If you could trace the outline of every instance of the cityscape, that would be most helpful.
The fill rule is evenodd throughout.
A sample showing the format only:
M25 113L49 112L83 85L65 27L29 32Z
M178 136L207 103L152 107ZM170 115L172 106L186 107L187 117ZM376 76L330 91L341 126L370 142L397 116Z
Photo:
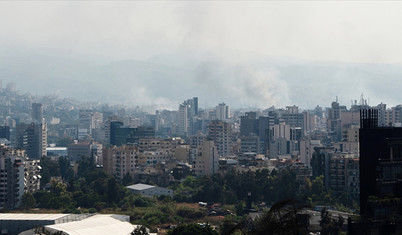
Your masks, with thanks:
M290 200L281 210L287 211L289 205L306 206L294 215L300 220L297 225L300 232L348 232L354 234L365 234L380 228L398 232L399 227L387 221L400 215L400 198L402 115L402 106L389 107L382 103L370 107L363 95L349 107L334 100L328 107L317 106L310 110L301 110L297 105L251 110L231 109L228 103L222 102L209 109L199 108L200 97L189 98L178 104L176 110L156 110L152 113L119 105L80 102L72 99L22 94L15 83L7 83L0 93L1 111L0 141L2 154L1 171L0 206L6 212L32 212L55 210L67 214L60 223L56 217L51 227L39 219L33 219L38 226L29 228L22 224L17 226L9 214L3 214L2 226L14 225L8 228L10 235L40 227L47 231L74 231L74 225L61 228L63 222L82 223L95 218L92 214L102 215L107 211L127 216L112 223L133 223L147 228L149 232L173 231L174 226L202 221L210 223L214 230L222 233L233 228L251 233L266 232L268 224L260 224L256 218L254 227L236 227L242 220L262 216L279 201ZM364 219L373 218L374 223L356 219L359 214ZM323 224L323 210L327 215L327 224ZM138 209L150 208L146 214Z
M402 234L402 95L400 91L402 72L401 21L402 2L392 1L114 1L107 0L18 1L3 0L0 6L0 235L88 235L92 234L227 235L381 235Z

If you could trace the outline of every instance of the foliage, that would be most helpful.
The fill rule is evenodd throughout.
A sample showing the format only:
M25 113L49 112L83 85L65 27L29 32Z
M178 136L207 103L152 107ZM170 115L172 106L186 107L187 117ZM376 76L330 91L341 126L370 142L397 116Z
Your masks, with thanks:
M153 205L154 203L154 202L151 198L143 197L139 197L134 200L134 205L140 207L149 207Z
M339 234L341 229L344 222L344 219L340 216L336 219L331 218L329 213L327 209L325 207L321 212L321 219L320 223L321 229L321 234L326 235L337 235Z
M245 205L243 201L241 201L236 205L235 210L236 210L236 214L239 216L243 216L245 212L244 213Z
M22 200L22 207L26 209L33 208L36 206L36 201L32 194L28 192L25 192L22 197L21 202Z
M89 174L93 172L96 168L94 158L93 156L87 157L89 156L81 156L81 158L78 162L78 166L77 175L80 177L85 177Z
M235 233L238 229L237 224L232 220L225 219L220 226L220 233L224 235L235 234Z
M128 171L124 176L122 180L122 184L125 186L126 186L130 185L134 183L134 181L132 177Z
M286 199L278 202L273 205L267 213L257 219L255 223L255 227L254 234L307 234L307 228L305 228L299 224L297 213L301 210L302 207L298 207L295 201L290 199Z
M248 192L251 192L251 199L254 204L264 202L268 205L272 204L285 198L293 198L309 206L320 205L337 205L347 211L346 207L352 208L356 202L350 199L344 194L334 196L332 192L327 190L324 185L324 178L322 175L311 179L307 178L302 181L297 181L295 172L292 169L286 168L279 171L273 171L270 173L267 169L262 170L243 172L230 172L224 175L215 175L196 178L189 176L184 179L182 183L174 186L174 195L173 199L177 202L201 202L228 204L238 204L237 210L238 215L242 215L242 209L239 209L239 203L246 201Z
M262 215L253 220L248 217L242 221L238 223L234 223L230 221L226 221L222 224L221 229L222 234L241 234L264 235L273 235L292 234L296 234L301 235L308 234L307 224L302 224L299 220L299 212L305 207L297 205L296 201L289 199L285 199L287 200L282 200L274 204L270 209Z
M58 177L60 176L60 172L59 167L57 162L51 160L51 158L46 156L42 156L40 160L40 164L42 168L41 173L41 178L40 183L41 187L45 187L50 181L51 177Z
M60 175L63 180L69 181L73 180L74 176L74 172L72 168L71 167L70 162L68 158L69 157L64 157L62 156L58 158L58 164Z
M218 233L214 230L207 224L202 225L198 224L189 224L187 225L181 225L176 228L173 230L168 232L168 235L186 235L190 234L207 235L218 235Z
M114 178L96 169L92 157L82 157L78 163L79 164L77 176L74 176L68 159L61 157L58 162L51 161L48 157L43 157L42 168L47 169L49 181L51 176L62 176L62 181L54 179L50 182L49 190L42 190L34 194L34 196L40 208L55 209L59 209L67 211L78 212L73 209L77 207L88 208L93 208L93 210L101 210L109 206L115 206L125 201L128 202L126 206L130 207L133 203L133 199L129 202L125 198L131 196L126 188L118 183ZM51 173L50 175L50 168L54 167Z
M347 210L346 206L354 204L343 195L336 197L329 191L325 189L323 176L318 176L312 179L296 180L296 175L294 171L286 168L271 172L267 170L262 170L243 172L230 172L224 175L218 174L196 178L188 175L182 182L171 186L174 191L174 197L162 196L155 198L144 197L133 195L112 176L96 169L93 157L82 157L78 163L79 165L77 175L74 175L68 159L62 158L55 162L44 156L42 167L49 184L47 188L34 194L34 199L40 208L55 209L71 213L79 213L91 210L93 212L105 210L122 212L130 215L132 221L154 228L163 223L175 223L192 222L206 217L206 212L200 209L184 207L176 208L176 202L198 202L219 203L222 208L230 204L231 210L235 210L238 217L233 218L240 220L244 213L245 201L249 192L254 206L263 202L269 206L280 200L284 203L272 206L270 211L264 214L263 220L255 223L247 220L234 224L227 221L223 226L226 231L233 231L255 233L271 226L280 228L279 230L271 229L273 231L287 231L299 229L296 225L295 213L298 209L294 202L287 201L283 202L283 198L294 198L304 204L312 205L320 203L326 205L331 204ZM131 181L131 175L126 175L123 180L128 185ZM53 176L61 176L61 180L49 180ZM334 224L341 221L329 221ZM323 220L324 226L327 220Z
M186 207L180 207L177 211L177 215L184 218L188 219L193 220L199 219L205 216L206 215L205 212L197 209L194 209Z
M74 143L73 139L72 139L69 137L66 137L59 139L56 144L57 147L68 147L68 145Z

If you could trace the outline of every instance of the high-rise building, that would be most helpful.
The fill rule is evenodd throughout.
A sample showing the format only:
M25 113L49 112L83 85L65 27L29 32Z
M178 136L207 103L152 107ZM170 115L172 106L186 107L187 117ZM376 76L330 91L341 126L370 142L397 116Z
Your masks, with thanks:
M311 165L310 164L315 147L321 147L321 141L319 140L313 140L309 137L306 138L301 140L300 143L300 162L302 163L309 168L310 168Z
M230 107L224 103L220 103L216 108L216 119L219 120L225 120L230 119Z
M188 132L189 123L188 112L188 107L190 107L186 104L180 104L178 114L178 134L183 135L187 134Z
M352 154L336 153L332 153L329 162L329 172L325 174L330 179L325 181L329 183L326 187L331 190L335 196L346 195L349 199L358 200L360 195L359 194L360 189L359 186L359 158L358 158Z
M91 136L94 125L93 111L91 110L79 110L79 115L78 134L78 138L79 140L83 140L88 138Z
M40 103L32 103L32 106L31 117L34 122L42 123L43 121L43 105Z
M209 123L208 128L208 134L207 138L214 141L217 148L218 152L221 156L226 156L230 154L232 154L232 142L231 137L232 139L232 133L231 126L229 123L219 120L213 120Z
M328 132L329 132L334 136L335 140L341 140L341 112L346 111L346 106L340 106L338 102L332 102L331 107L328 111L327 124Z
M305 130L305 125L304 127L305 121L305 115L302 113L292 113L288 112L290 113L283 113L280 118L288 125L291 127L298 127L302 128L303 134L304 136Z
M16 147L25 150L28 157L34 159L39 159L47 154L46 150L47 144L47 128L45 122L41 123L34 123L29 124L21 123L17 125L16 130Z
M9 141L11 141L10 136L10 127L8 126L0 126L0 138L4 138L8 140Z
M133 176L135 170L138 165L138 155L137 157L138 150L138 146L122 146L118 147L114 146L109 148L103 148L103 168L105 172L109 174L114 176L117 180L121 181L127 173Z
M101 165L102 163L102 145L97 143L81 142L77 143L73 143L69 145L67 149L68 153L68 157L70 161L75 162L79 161L82 157L93 157L94 159L94 163L98 164L96 165Z
M10 209L18 208L21 204L22 197L25 191L26 192L34 193L39 190L40 184L40 177L39 172L40 168L39 164L39 160L31 160L27 158L24 150L16 150L1 146L0 151L0 207Z
M123 123L118 121L113 121L111 122L110 123L110 144L113 145L120 146L122 145L138 143L138 140L141 139L154 138L155 136L155 128L150 126L140 126L136 128L127 127L123 126Z
M402 198L402 169L401 165L402 159L402 128L392 127L378 127L378 110L374 109L360 110L360 127L359 134L360 156L360 208L361 216L372 218L384 218L388 216L402 216L400 199ZM394 200L388 196L393 195Z
M240 117L240 136L250 136L252 133L257 134L258 132L258 125L257 116L256 112L246 112L245 115Z
M304 135L306 135L310 132L315 130L316 128L316 115L307 111L305 111L303 112L304 120Z
M82 143L73 143L69 145L68 146L67 151L68 149L68 157L70 161L75 162L79 161L81 158L82 157L91 157L91 144L87 142L87 143L80 142Z
M197 115L198 115L198 97L193 97L193 104L194 114Z
M194 132L196 132L197 127L192 123L197 120L196 117L198 114L198 99L199 98L195 97L193 99L189 99L180 104L177 116L178 124L178 128L177 133L181 135L185 135L190 134Z
M197 156L193 159L193 163L194 167L193 169L193 173L198 176L207 175L211 175L219 172L219 156L218 151L215 145L214 141L204 141L202 145L199 147Z
M240 139L241 142L240 147L240 153L248 153L252 152L257 154L261 152L260 141L260 137L254 134L255 135L243 136L241 136Z
M258 144L259 148L259 152L256 152L260 154L268 155L269 144L269 140L270 128L274 123L274 118L272 117L261 116L257 118L256 112L246 112L245 115L240 117L240 136L247 136L254 135L258 136L260 143ZM242 138L245 140L250 140L246 138Z

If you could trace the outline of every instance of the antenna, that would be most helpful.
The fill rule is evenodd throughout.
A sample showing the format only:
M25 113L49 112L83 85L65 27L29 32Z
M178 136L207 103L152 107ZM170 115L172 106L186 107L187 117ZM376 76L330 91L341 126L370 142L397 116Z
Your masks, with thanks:
M338 103L338 96L336 96L336 103Z

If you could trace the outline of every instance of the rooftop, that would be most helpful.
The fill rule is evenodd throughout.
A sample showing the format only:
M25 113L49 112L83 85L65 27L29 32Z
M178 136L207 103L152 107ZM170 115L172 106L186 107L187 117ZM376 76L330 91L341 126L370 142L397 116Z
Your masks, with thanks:
M133 231L136 226L128 222L117 219L112 215L95 215L88 218L78 221L72 222L46 226L46 229L51 232L63 231L63 234L78 235L87 235L118 234L129 234Z
M153 188L156 186L144 184L139 183L141 184L136 184L128 186L127 187L128 189L137 190L143 190Z
M28 214L10 213L0 213L0 220L56 220L62 218L66 216L69 216L69 214Z

